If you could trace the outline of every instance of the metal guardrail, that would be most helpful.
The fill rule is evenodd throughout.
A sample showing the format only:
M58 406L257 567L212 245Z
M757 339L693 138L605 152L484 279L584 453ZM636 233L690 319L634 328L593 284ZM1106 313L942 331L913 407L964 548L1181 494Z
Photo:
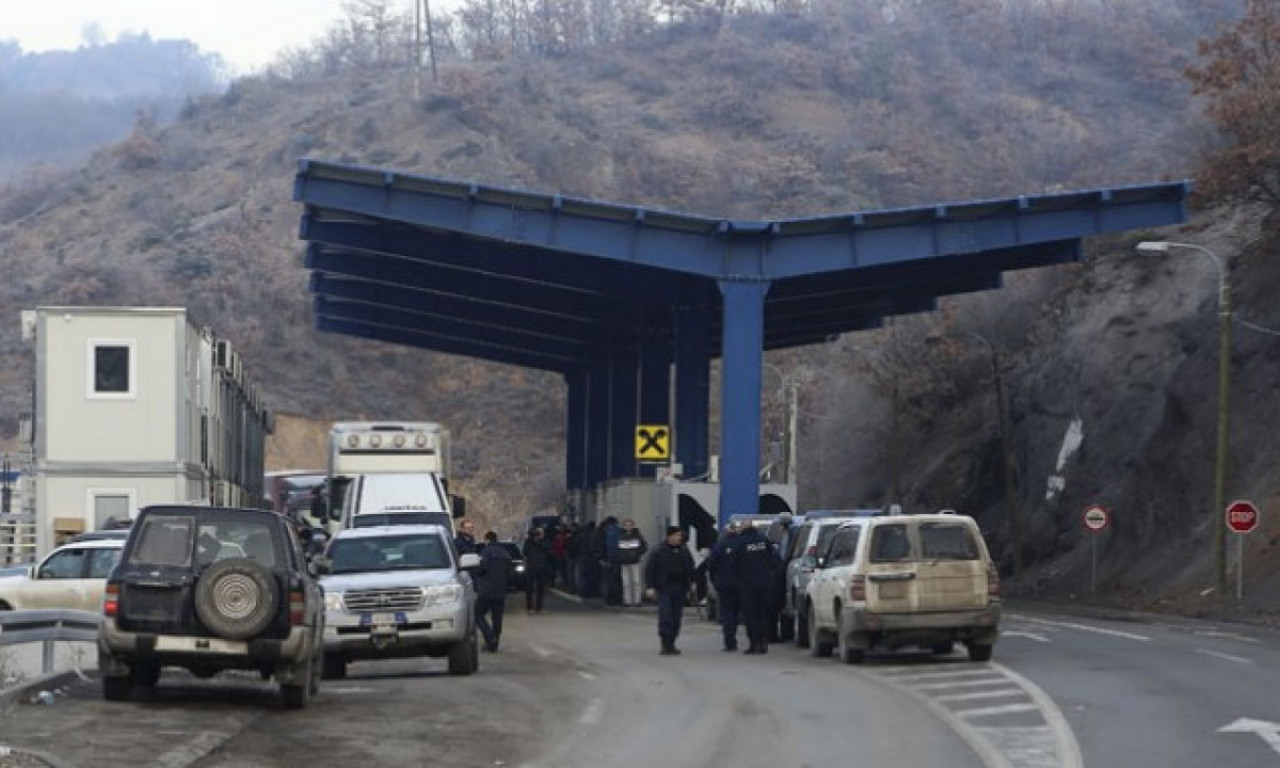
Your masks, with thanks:
M56 642L96 642L102 618L98 613L66 609L35 609L37 610L0 611L0 647L18 644L39 642L43 643L42 672L48 674L54 671L54 651Z

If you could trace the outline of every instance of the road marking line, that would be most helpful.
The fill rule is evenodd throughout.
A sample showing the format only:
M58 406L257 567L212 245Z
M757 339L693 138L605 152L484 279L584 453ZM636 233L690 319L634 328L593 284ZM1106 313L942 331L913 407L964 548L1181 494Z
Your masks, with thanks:
M1250 659L1232 655L1207 649L1194 649L1198 653L1233 662L1252 665L1254 661Z
M959 681L953 682L930 683L926 684L909 686L911 689L919 691L930 690L944 690L954 688L960 688L980 686L1005 685L1008 681L1002 678L993 678L985 680Z
M1218 630L1197 630L1192 633L1197 636L1213 638L1227 639L1256 644L1261 641L1256 638L1229 632L1225 632Z
M1015 687L1005 689L967 693L963 694L951 694L936 696L935 700L939 702L956 702L990 698L996 698L1016 695L1021 696L1026 695L1022 689Z
M995 673L988 669L957 669L953 666L950 671L918 672L912 669L895 670L886 672L885 676L892 677L895 681L904 680L944 679L949 678L964 677L991 676Z
M599 723L602 717L604 709L604 700L601 698L594 698L588 705L578 720L579 724L586 725L593 725Z
M578 673L583 679L588 680L593 680L598 679L596 675L592 673L584 671L579 671Z
M960 717L969 718L995 716L1009 714L1032 711L1038 711L1038 707L1032 703L1021 703L1015 704L969 709L962 709L954 710Z
M534 653L543 658L547 658L553 655L551 651L536 645L530 644L529 646Z
M1004 631L1000 633L1001 638L1021 637L1033 640L1042 643L1050 643L1050 639L1042 635L1029 632L1017 631Z
M1001 664L993 662L992 666L1002 672L1013 682L1023 688L1037 705L1042 716L1048 724L1055 746L1057 768L1083 768L1084 764L1077 739L1068 721L1048 694L1028 679Z
M1029 617L1021 617L1022 620L1043 625L1073 629L1143 642L1151 641L1150 637L1123 631L1070 622L1061 622Z

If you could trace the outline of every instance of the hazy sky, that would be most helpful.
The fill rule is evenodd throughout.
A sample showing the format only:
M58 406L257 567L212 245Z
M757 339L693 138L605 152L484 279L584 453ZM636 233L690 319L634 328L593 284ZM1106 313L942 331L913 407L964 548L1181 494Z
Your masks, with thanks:
M281 49L308 45L343 15L344 0L0 0L0 40L16 40L25 52L77 48L83 43L85 27L96 22L109 42L122 32L147 33L154 39L188 38L204 51L219 53L239 74L268 64ZM429 0L434 15L456 6L461 0ZM392 0L398 6L411 13L414 0Z

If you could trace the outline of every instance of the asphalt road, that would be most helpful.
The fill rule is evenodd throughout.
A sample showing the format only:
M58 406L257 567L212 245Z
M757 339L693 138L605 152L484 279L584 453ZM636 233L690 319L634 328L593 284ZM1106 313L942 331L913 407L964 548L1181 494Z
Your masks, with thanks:
M791 645L776 645L762 658L720 652L717 629L688 613L679 657L659 657L653 611L586 610L555 600L553 610L532 617L513 609L500 654L484 654L479 675L451 679L438 659L356 663L344 681L329 681L306 711L283 711L273 686L249 676L203 680L168 672L152 697L125 703L104 703L95 681L77 681L47 706L19 705L0 718L0 746L40 750L51 764L69 768L96 766L224 767L525 766L531 768L752 766L990 766L1280 766L1280 639L1268 630L1118 614L1072 615L1013 609L992 663L971 664L960 650L945 659L914 654L873 655L860 667L812 657ZM38 764L11 762L0 747L0 766Z

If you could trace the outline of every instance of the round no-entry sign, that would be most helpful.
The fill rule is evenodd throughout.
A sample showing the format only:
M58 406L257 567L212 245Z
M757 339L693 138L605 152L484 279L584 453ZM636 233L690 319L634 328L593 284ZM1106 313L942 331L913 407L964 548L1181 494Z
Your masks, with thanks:
M1083 513L1083 519L1085 527L1088 531L1096 533L1101 531L1107 527L1109 523L1110 514L1106 508L1099 505L1091 505L1086 507Z
M1230 503L1227 507L1225 513L1225 523L1232 531L1242 534L1249 533L1257 527L1259 516L1258 510L1252 502L1245 500L1238 500Z

